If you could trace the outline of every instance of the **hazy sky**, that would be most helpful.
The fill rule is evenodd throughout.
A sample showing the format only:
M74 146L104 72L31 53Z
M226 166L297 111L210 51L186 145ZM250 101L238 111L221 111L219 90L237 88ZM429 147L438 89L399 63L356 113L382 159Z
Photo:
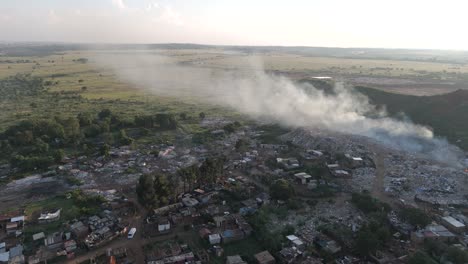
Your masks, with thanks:
M468 37L466 33L468 1L460 0L447 0L441 1L425 0L265 0L0 0L0 41L45 41L127 43L161 43L172 42L239 45L294 45L348 47L427 48L450 49L468 49Z

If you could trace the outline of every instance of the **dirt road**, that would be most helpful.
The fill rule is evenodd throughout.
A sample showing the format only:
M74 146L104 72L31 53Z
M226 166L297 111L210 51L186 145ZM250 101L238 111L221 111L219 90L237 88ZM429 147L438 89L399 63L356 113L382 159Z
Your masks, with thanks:
M395 201L385 193L384 181L386 168L385 167L385 154L383 151L377 150L375 151L376 155L375 161L376 169L376 176L372 184L371 192L372 196L378 199L391 205L395 205Z

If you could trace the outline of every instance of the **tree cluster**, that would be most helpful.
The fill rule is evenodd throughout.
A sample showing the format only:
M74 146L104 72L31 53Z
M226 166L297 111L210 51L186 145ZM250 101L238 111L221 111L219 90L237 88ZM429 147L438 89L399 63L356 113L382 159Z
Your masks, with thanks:
M182 181L184 185L184 191L186 191L186 186L190 190L196 187L203 186L203 185L215 183L217 179L224 171L223 167L226 160L225 157L207 157L200 166L194 165L188 167L182 168L178 170L177 175Z
M288 181L284 179L277 179L270 187L270 193L271 197L275 199L280 200L286 201L293 197L295 193L294 189Z
M136 116L134 120L136 126L140 127L149 128L158 128L162 130L172 130L177 128L177 120L176 120L174 115L166 113L159 113L155 115L144 115Z
M431 219L423 210L416 208L403 208L399 213L400 217L411 225L423 228L424 227L431 223Z
M391 208L388 204L382 202L374 198L367 192L363 192L361 193L354 193L353 192L351 201L356 207L362 211L367 214L374 212L389 212Z
M151 174L145 174L140 177L136 189L139 202L144 206L149 209L153 209L169 204L170 197L173 192L167 179L165 175Z
M13 99L17 100L24 96L34 96L39 94L45 91L44 83L42 78L34 76L27 74L19 74L0 80L0 100Z

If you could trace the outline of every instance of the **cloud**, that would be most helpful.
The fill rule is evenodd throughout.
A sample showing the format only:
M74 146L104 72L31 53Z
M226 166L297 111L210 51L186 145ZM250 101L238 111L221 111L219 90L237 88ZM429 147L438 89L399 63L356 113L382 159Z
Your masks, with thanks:
M177 25L179 26L184 24L184 22L180 14L174 10L169 6L164 6L162 9L162 13L160 14L159 19L164 22L170 24Z
M127 7L124 2L123 0L112 0L112 4L116 7L120 9L126 9Z
M56 13L54 9L50 9L52 10L49 10L48 17L48 21L47 19L48 24L56 24L60 22L60 18Z
M161 8L160 7L160 5L158 3L154 2L150 2L145 9L145 10L149 12L150 11L157 9Z

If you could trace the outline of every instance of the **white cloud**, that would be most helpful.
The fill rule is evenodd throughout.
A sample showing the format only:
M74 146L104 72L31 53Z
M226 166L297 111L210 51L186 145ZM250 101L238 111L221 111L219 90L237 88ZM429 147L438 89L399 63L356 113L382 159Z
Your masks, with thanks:
M162 11L162 12L159 17L159 21L160 20L166 23L179 26L184 24L184 22L180 14L174 10L169 6L165 6Z
M50 9L48 14L48 18L47 22L50 24L56 24L60 22L60 18L59 17L56 13L54 9Z
M124 2L123 0L112 0L112 4L116 7L120 9L126 9L127 7Z
M150 2L145 9L145 10L149 12L150 11L157 9L161 8L160 7L160 5L156 2Z

